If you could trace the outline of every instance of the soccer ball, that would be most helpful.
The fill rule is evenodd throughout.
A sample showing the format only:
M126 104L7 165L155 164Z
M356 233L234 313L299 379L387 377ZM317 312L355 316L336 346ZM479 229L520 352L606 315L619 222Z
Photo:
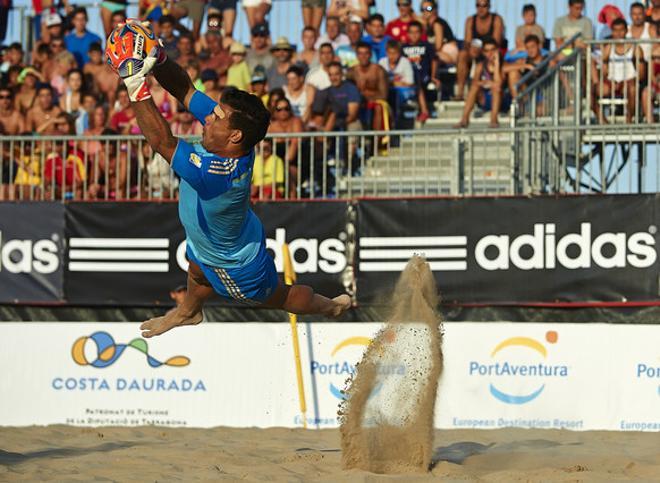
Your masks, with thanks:
M127 19L126 23L118 26L114 29L107 40L106 53L107 64L123 78L129 77L142 69L144 60L150 55L154 55L160 44L153 31L147 22L143 23L135 19Z

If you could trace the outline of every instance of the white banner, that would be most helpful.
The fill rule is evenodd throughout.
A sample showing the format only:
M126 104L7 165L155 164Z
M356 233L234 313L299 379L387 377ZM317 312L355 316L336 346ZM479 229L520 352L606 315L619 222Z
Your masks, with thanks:
M247 323L211 323L177 329L147 342L139 337L138 323L1 323L0 328L0 425L18 426L56 424L89 425L155 425L199 427L228 426L243 427L302 426L299 407L290 330L287 324ZM497 428L505 426L583 430L660 430L660 326L592 324L445 323L444 370L441 377L436 410L437 428ZM380 324L372 323L301 324L299 328L309 427L337 427L336 413L344 385Z

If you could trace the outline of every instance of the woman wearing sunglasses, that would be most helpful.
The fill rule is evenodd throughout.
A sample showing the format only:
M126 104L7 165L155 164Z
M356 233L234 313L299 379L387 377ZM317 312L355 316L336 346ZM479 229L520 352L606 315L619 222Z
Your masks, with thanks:
M421 5L421 20L426 29L427 41L433 45L439 58L444 64L453 65L457 63L459 51L457 42L452 29L446 20L438 16L436 0L424 0Z

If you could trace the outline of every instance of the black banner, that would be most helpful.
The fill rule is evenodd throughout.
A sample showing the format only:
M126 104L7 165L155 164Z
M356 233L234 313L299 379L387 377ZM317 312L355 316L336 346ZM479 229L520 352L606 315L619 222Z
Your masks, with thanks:
M22 203L8 203L0 203L0 303L37 303L62 301L63 295L63 261L62 257L64 242L64 205L57 203L38 202Z
M67 206L68 269L66 279L67 302L74 304L170 304L169 291L175 287L186 283L185 234L179 220L176 203L72 203ZM319 292L336 295L344 291L342 280L347 266L344 229L347 205L341 202L295 203L259 203L253 208L264 224L268 245L280 274L283 267L281 246L285 241L289 244L299 282L313 285ZM228 303L217 298L210 303Z
M358 202L358 228L357 292L360 302L377 302L393 289L396 278L412 253L426 253L445 302L471 303L580 302L612 302L655 301L659 299L657 232L659 213L657 196L623 196L619 195L524 199L368 200Z

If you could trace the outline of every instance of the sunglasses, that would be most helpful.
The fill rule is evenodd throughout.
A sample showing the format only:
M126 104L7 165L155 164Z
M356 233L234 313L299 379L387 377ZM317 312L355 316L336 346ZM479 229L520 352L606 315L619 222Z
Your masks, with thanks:
M11 97L7 95L3 95L5 96L0 96L0 100L7 100L11 99Z
M432 12L434 9L434 7L430 5L421 8L422 12L424 11L428 12Z
M410 7L411 5L411 3L407 2L409 3L397 3L397 7Z
M486 8L490 7L490 5L487 1L486 3L476 3L476 7L479 8Z
M288 106L283 106L281 107L276 107L275 111L280 112L284 111L287 112L291 110L292 109Z

